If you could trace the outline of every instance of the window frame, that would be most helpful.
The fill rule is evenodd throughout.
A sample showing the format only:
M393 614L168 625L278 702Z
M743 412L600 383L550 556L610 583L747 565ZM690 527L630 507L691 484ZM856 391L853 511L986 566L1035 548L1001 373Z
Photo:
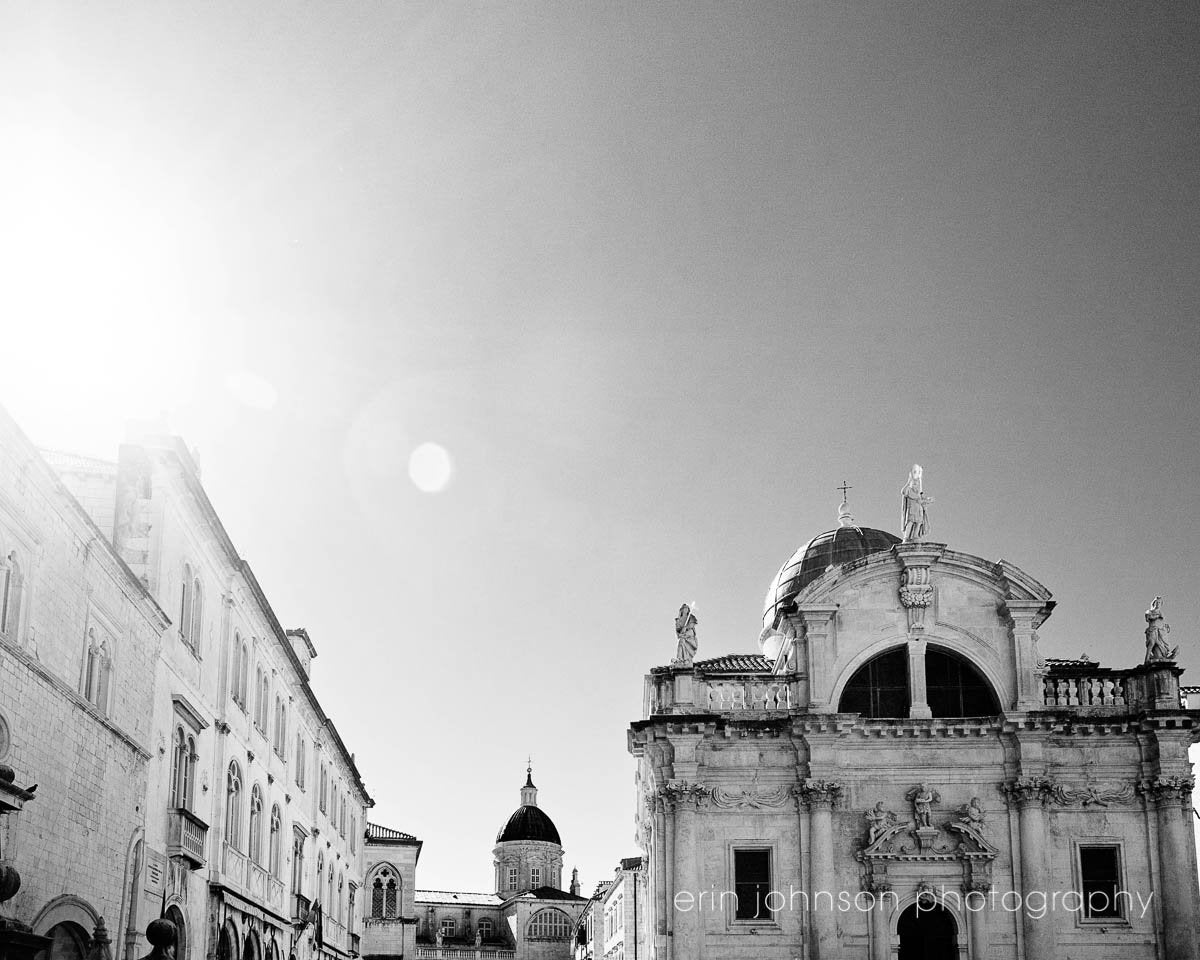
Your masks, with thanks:
M1121 838L1109 836L1090 836L1072 838L1072 887L1083 899L1081 909L1075 912L1076 926L1085 927L1108 926L1133 927L1128 908L1127 897L1122 898L1120 894L1129 892L1126 857L1124 850L1124 842ZM1116 862L1116 883L1117 903L1121 911L1118 915L1102 916L1085 916L1087 905L1084 892L1082 850L1096 848L1114 850Z
M767 855L767 875L765 883L768 897L775 888L773 880L777 872L777 850L774 844L752 840L731 841L727 847L727 874L729 881L727 888L735 893L732 902L726 905L727 913L727 925L732 927L757 926L778 926L777 910L770 908L764 896L761 909L767 911L767 916L739 917L742 900L737 873L737 854L742 853L762 853ZM759 882L746 880L741 882L742 887L752 884L762 886Z

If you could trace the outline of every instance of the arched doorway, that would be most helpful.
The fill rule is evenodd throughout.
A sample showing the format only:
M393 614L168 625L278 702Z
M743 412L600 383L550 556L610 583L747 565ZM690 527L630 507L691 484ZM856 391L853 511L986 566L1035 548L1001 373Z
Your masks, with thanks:
M173 923L176 929L175 960L187 960L188 954L188 947L187 932L184 917L178 906L172 905L166 909L165 918Z
M952 913L939 905L918 908L916 903L906 909L899 919L897 929L899 940L899 960L957 960L959 954L957 942L957 925Z
M242 960L260 960L261 954L257 935L251 932L246 937L243 947L242 956Z
M85 960L89 938L88 933L75 922L65 921L54 925L45 935L51 939L50 947L41 955L49 960Z
M218 945L218 960L238 960L238 950L236 940L236 936L230 924L226 923L221 930Z

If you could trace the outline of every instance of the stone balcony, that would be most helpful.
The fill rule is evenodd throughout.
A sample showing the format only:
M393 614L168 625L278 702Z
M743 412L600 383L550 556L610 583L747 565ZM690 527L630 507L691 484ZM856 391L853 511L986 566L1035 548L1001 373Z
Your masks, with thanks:
M773 674L770 662L758 656L740 655L696 664L694 668L655 667L646 678L643 719L666 716L725 715L752 718L804 713L803 700L807 694L806 678L798 674ZM1047 660L1041 679L1041 709L1093 714L1125 714L1156 710L1200 708L1200 686L1181 687L1178 680L1183 671L1174 662L1157 662L1124 669L1108 668L1087 660Z
M471 946L420 944L416 946L415 956L420 960L514 960L517 952L513 949L484 946Z
M285 917L284 892L284 883L224 841L222 847L221 875L223 880L244 897L266 908L279 917Z
M182 808L169 811L167 846L167 856L172 857L179 856L188 860L194 870L201 868L207 863L206 848L208 825L191 811Z

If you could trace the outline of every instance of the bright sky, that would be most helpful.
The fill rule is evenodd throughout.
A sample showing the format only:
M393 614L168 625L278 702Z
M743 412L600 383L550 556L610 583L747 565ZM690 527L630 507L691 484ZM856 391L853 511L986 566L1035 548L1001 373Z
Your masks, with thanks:
M700 656L755 650L762 599L774 571L800 543L833 525L843 478L859 522L897 531L900 488L912 461L923 464L935 538L988 558L1010 560L1051 587L1061 604L1042 632L1044 653L1129 665L1143 659L1143 610L1160 593L1191 682L1200 682L1200 322L1200 5L1068 3L266 3L261 1L58 5L46 0L0 30L3 213L0 217L0 400L39 444L113 457L128 418L162 417L198 451L207 489L286 625L308 626L320 652L314 682L378 801L372 818L424 838L420 886L489 890L493 835L517 804L526 758L587 890L633 853L633 770L624 731L640 715L642 674L671 657L678 604L698 601Z

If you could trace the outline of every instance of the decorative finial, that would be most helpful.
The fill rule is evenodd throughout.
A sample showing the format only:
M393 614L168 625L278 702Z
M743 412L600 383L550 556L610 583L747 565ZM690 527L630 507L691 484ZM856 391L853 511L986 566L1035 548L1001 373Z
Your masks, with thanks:
M841 490L843 496L839 507L838 518L839 526L843 527L856 525L853 517L850 512L848 505L848 490L854 488L844 480L840 487L834 488Z
M692 667L698 646L696 634L696 628L698 621L694 614L695 601L690 604L682 604L675 620L675 626L677 637L677 649L676 656L672 662L672 666L685 667Z
M925 496L923 492L923 472L920 464L913 464L908 479L902 490L902 541L907 542L918 542L926 540L930 529L927 510L927 505L933 502L933 498Z
M1157 595L1144 615L1148 625L1145 632L1146 638L1146 663L1166 661L1175 661L1178 647L1170 648L1166 638L1170 631L1169 625L1165 622L1162 610L1163 597Z

